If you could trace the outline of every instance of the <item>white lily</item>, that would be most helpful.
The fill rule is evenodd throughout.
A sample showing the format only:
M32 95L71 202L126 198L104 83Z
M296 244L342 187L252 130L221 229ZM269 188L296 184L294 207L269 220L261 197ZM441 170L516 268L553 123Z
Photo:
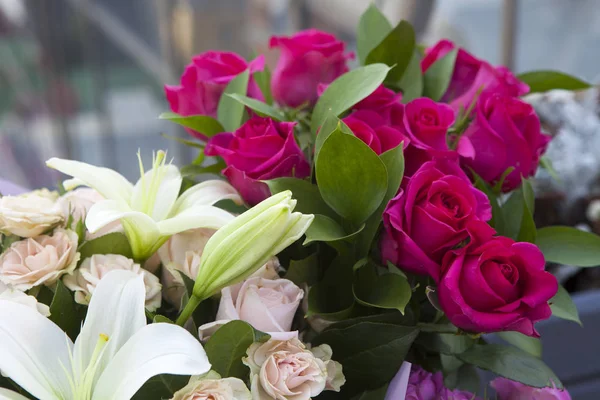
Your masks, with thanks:
M95 189L106 199L93 205L89 211L85 222L89 232L94 233L114 221L120 220L131 245L134 257L138 261L143 261L152 255L171 235L191 229L202 228L218 229L234 218L226 211L213 206L219 200L230 199L241 205L242 200L238 193L229 183L218 180L205 181L192 187L179 196L182 177L177 167L171 164L166 164L166 152L160 151L153 156L153 168L146 173L138 152L141 177L134 186L116 171L72 160L52 158L46 162L48 166L74 178L65 182L66 189L83 184Z
M129 400L149 378L161 374L196 375L205 373L210 370L210 364L204 351L198 340L181 327L172 324L158 323L147 325L144 309L145 290L142 278L128 271L109 272L99 283L92 298L83 327L74 344L60 328L34 310L21 304L0 300L0 370L38 400ZM0 391L0 399L21 399L26 398L14 392Z

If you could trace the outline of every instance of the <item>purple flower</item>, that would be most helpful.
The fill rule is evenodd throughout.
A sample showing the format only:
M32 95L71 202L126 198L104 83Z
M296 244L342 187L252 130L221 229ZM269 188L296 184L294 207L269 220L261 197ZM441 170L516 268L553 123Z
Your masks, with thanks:
M558 389L555 387L535 388L504 378L497 378L491 382L491 387L495 389L499 400L571 400L571 397L567 391Z

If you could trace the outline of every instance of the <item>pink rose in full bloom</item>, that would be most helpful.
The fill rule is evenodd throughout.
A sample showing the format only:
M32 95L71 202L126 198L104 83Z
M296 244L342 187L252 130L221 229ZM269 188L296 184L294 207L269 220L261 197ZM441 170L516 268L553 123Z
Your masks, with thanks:
M227 166L223 173L232 185L237 189L248 204L255 205L271 195L267 185L259 181L283 177L306 178L310 173L310 166L295 139L293 131L296 123L286 122L276 122L270 119L254 116L233 133L225 133L219 134L210 139L204 152L210 156L222 156Z
M459 48L453 73L449 86L440 101L451 104L456 111L462 107L467 109L477 95L478 91L499 93L511 96L520 96L526 94L530 88L524 83L520 81L505 67L494 67L485 61L475 57L463 49ZM426 50L426 54L420 64L424 73L434 62L443 57L457 46L449 40L441 40L434 46Z
M487 182L494 184L510 166L515 168L504 180L503 191L509 191L519 186L522 176L526 178L535 174L541 156L544 152L551 138L541 132L540 121L532 106L516 98L494 93L488 93L481 96L477 102L474 119L461 138L461 142L468 141L473 149L473 157L462 157L462 163L465 167L470 168Z
M281 105L292 107L297 107L305 103L314 103L317 99L317 88L319 84L328 84L344 73L348 71L347 61L353 57L353 53L345 53L345 43L337 39L334 35L314 29L309 29L297 33L290 37L280 36L272 36L269 44L270 48L280 48L280 57L274 70L271 84L274 98Z
M438 282L440 275L440 263L447 252L468 237L467 224L474 219L486 221L491 218L491 206L486 195L474 187L457 163L449 160L438 159L426 163L411 177L405 180L399 193L388 204L383 214L384 230L380 244L383 262L389 261L400 268L417 274L428 274Z
M567 391L558 389L554 387L536 388L525 385L505 378L500 377L493 380L490 384L491 387L496 390L498 400L571 400L571 397Z
M408 400L480 400L474 394L466 391L462 391L457 389L451 390L444 386L442 372L431 373L417 366L413 366L409 379L405 399Z
M193 57L191 64L187 65L181 78L180 85L165 85L164 90L172 111L185 116L194 115L205 115L216 118L219 100L228 83L240 73L247 69L252 73L264 69L264 57L260 56L249 63L242 57L235 53L231 52L208 51ZM262 100L263 96L256 82L251 78L248 85L248 96ZM198 132L188 129L189 133L200 139L205 140L205 136Z
M342 120L355 135L370 147L378 155L386 151L396 147L402 142L404 143L403 147L406 148L411 141L401 130L386 123L385 118L375 111L367 110L360 110L354 112Z
M516 242L510 238L493 236L496 232L488 225L477 220L469 225L470 242L467 246L448 252L442 261L442 276L438 288L438 298L441 307L450 321L459 328L472 332L485 333L501 331L516 331L528 336L540 337L534 326L535 322L549 318L552 314L547 301L556 294L558 287L557 279L550 273L545 271L545 259L538 247L530 243Z

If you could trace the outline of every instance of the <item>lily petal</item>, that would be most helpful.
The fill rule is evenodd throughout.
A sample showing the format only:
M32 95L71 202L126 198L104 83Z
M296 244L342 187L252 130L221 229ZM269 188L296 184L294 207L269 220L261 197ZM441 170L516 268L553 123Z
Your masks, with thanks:
M0 300L0 371L7 376L36 398L43 399L70 398L71 391L66 372L71 372L71 363L69 357L73 344L63 331L56 325L33 309L18 303Z
M110 272L101 279L93 293L89 306L86 319L80 333L75 343L74 358L76 366L83 365L84 367L88 365L101 334L107 335L109 339L106 345L99 370L103 369L109 361L134 334L142 329L146 324L146 317L144 312L145 292L143 278L130 271L116 270Z
M172 215L177 214L195 205L212 205L222 200L229 199L233 201L238 205L243 203L243 200L235 188L227 182L219 180L208 180L195 185L187 190L178 198L172 211Z
M133 191L133 187L128 180L118 173L110 169L91 165L86 163L70 160L55 158L51 158L45 163L49 167L55 169L65 174L78 179L86 185L97 190L102 195L106 198L126 203L128 203Z
M0 388L0 400L28 400L28 398L16 392L8 390L9 389Z
M133 210L145 212L157 221L164 219L171 211L179 194L182 182L182 178L178 168L173 165L170 164L166 165L162 165L147 172L138 181L134 186L131 206ZM153 208L150 210L144 210L142 206L154 200ZM153 188L151 187L153 180L160 179L160 186Z
M233 220L235 217L226 211L213 206L208 206L198 205L184 210L171 218L156 223L161 236L168 236L191 229L203 228L218 229Z
M186 330L176 325L161 323L155 323L145 327L133 336L121 349L111 361L98 380L92 400L111 399L130 399L148 379L161 374L190 375L199 375L208 372L211 366L204 350L199 342Z

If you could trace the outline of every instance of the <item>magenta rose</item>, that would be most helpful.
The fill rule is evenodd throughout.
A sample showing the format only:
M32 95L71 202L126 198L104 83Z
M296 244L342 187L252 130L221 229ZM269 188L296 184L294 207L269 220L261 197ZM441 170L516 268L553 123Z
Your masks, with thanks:
M405 148L409 145L410 140L401 130L387 124L385 118L375 111L367 110L360 110L354 112L342 120L351 129L354 134L371 148L378 155L386 151L396 147L402 142L404 143L403 147Z
M221 133L210 139L205 149L205 154L212 156L221 156L227 165L223 172L232 185L237 189L248 204L255 205L271 195L267 185L259 181L283 177L306 178L310 173L310 166L295 140L293 132L295 123L289 122L276 122L270 119L256 116L249 120L233 133Z
M463 49L459 48L452 77L449 86L441 100L442 102L449 103L457 110L461 107L467 109L477 95L477 91L500 93L512 96L520 96L526 94L530 88L524 83L520 81L505 67L494 67L488 63L475 57ZM426 50L426 54L421 63L423 73L436 61L443 57L457 46L449 40L441 40L434 46Z
M486 195L474 187L457 163L447 159L437 159L426 163L411 177L405 180L399 193L388 204L383 215L384 231L380 245L383 261L389 261L400 268L418 274L428 274L438 282L440 275L440 264L445 254L468 237L467 224L474 219L485 221L491 219L491 206Z
M571 397L567 391L558 389L554 387L536 388L525 385L505 378L500 377L493 380L489 385L496 391L498 400L571 400Z
M172 111L185 116L194 115L206 115L216 118L219 100L227 84L240 73L247 69L252 73L264 69L264 57L260 56L249 63L243 58L235 53L229 52L209 51L193 57L191 65L186 66L179 86L164 85L164 90ZM263 99L261 92L255 81L251 77L248 87L248 96L259 99ZM195 131L187 129L189 133L196 137L205 140L205 136Z
M271 83L274 98L279 104L291 107L297 107L305 103L313 104L317 98L317 88L319 84L328 84L344 73L348 71L347 61L353 57L352 53L345 53L345 44L331 34L314 29L309 29L297 33L290 37L280 36L275 36L270 39L270 48L280 48L280 56L273 74Z
M463 155L461 158L463 166L470 168L484 180L492 184L498 181L506 170L511 166L515 169L504 179L503 190L508 192L520 185L522 176L526 178L535 174L541 156L544 152L551 138L541 132L540 121L532 106L516 98L494 93L481 95L476 106L474 119L460 139L460 143L467 143L473 150L473 155L469 157Z
M404 110L404 106L401 102L402 97L402 93L397 93L381 84L375 91L352 107L353 110L366 110L376 112L384 118L386 125L392 125L394 121L401 121Z
M457 389L453 390L448 389L444 385L442 372L431 373L417 366L413 366L409 379L405 399L408 400L480 400L474 394L466 391L462 391Z
M558 287L557 279L551 274L545 271L545 259L538 247L530 243L516 242L510 238L494 236L494 229L479 221L473 221L469 227L470 241L467 246L448 252L442 261L442 275L437 292L440 305L448 318L454 325L468 332L487 333L501 331L516 331L528 336L540 337L534 326L535 322L549 318L552 314L547 301L556 294Z

